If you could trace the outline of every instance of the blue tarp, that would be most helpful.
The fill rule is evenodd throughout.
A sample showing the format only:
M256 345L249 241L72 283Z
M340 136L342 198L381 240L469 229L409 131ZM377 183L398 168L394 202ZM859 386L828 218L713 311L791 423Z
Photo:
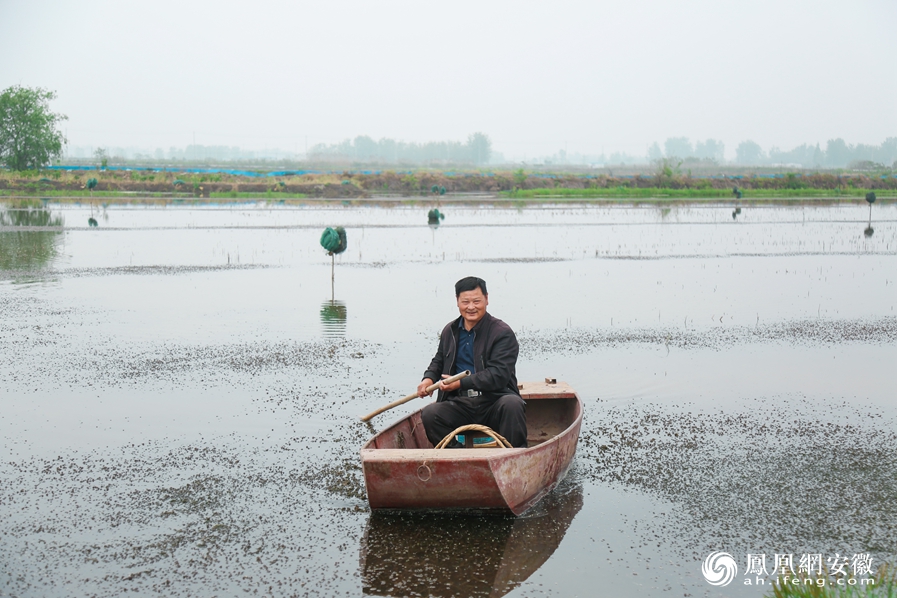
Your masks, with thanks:
M132 171L155 172L185 173L196 174L227 174L250 177L266 177L299 176L310 174L336 174L336 171L303 170L281 171L261 172L245 170L213 168L178 168L160 167L156 168L142 167L109 166L101 170L112 171ZM48 166L46 169L70 171L92 171L97 169L93 166L60 165L58 166Z
M298 176L313 174L341 174L346 173L350 175L380 175L384 171L378 170L341 170L337 171L333 170L326 171L318 170L288 170L261 172L246 170L215 168L140 167L118 166L108 166L105 171L133 171L202 174L226 174L249 177L275 177ZM96 171L96 166L76 165L59 165L45 167L50 170L77 171ZM447 171L441 174L448 177L461 175L468 177L478 174L485 177L495 177L493 172L472 173L464 172ZM702 176L698 175L692 178L729 179L743 179L745 175L716 175ZM528 173L529 177L557 179L559 175L540 173ZM757 174L761 178L784 178L785 174ZM392 171L398 175L416 174L416 171ZM597 178L597 175L574 175L582 178ZM896 175L881 175L882 180L892 177L897 179ZM633 175L622 175L615 178L634 178ZM654 175L652 174L634 176L649 177ZM804 174L796 173L797 178Z

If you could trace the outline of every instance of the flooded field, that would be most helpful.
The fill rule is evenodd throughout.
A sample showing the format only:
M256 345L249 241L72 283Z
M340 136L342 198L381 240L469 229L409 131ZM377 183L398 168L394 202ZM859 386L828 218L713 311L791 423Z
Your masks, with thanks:
M897 559L897 204L863 205L799 206L619 206L445 207L442 226L428 227L425 205L310 207L262 204L141 206L48 204L31 208L0 207L0 596L238 595L283 596L761 596L772 588L745 584L749 554L764 554L770 571L776 554L820 554L826 559L869 553L874 567ZM435 349L438 331L456 314L452 284L467 274L483 277L490 287L490 312L513 326L521 343L518 380L557 378L576 387L585 405L583 432L571 473L556 491L521 518L426 514L391 516L371 513L366 503L357 450L376 430L425 404L418 399L363 424L359 417L414 390ZM739 569L731 585L714 588L702 576L701 563L715 550L733 554ZM332 263L318 243L324 226L346 226L349 249Z

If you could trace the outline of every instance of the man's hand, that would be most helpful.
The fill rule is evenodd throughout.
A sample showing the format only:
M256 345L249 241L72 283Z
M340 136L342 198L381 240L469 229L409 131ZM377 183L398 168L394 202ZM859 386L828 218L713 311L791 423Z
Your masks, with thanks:
M461 384L461 380L455 380L455 381L447 384L443 382L440 382L440 388L445 392L451 392L460 388ZM448 375L443 373L442 377L443 379L451 377Z
M421 397L430 396L432 393L432 391L428 392L428 387L433 385L434 381L428 378L424 378L421 382L417 388L418 396Z

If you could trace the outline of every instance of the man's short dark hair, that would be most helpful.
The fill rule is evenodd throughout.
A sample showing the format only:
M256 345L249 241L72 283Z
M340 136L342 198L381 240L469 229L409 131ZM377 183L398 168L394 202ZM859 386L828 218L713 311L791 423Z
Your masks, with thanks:
M488 295L486 283L483 279L476 277L465 277L457 282L455 285L456 298L459 297L462 292L472 291L478 288L482 291L483 295Z

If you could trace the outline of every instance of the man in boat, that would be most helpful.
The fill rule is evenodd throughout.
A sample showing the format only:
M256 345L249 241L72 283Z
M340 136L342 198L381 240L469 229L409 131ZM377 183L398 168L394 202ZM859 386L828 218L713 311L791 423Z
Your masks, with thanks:
M485 425L507 439L513 447L527 447L525 404L518 391L515 367L519 349L515 334L507 324L487 313L488 295L485 281L476 277L466 277L456 282L455 289L460 317L448 323L442 331L438 348L418 388L419 397L429 396L427 388L440 380L437 400L423 408L422 419L428 439L434 446L455 429L466 424ZM464 370L470 370L471 376L446 384L440 381ZM449 446L459 446L455 440Z

